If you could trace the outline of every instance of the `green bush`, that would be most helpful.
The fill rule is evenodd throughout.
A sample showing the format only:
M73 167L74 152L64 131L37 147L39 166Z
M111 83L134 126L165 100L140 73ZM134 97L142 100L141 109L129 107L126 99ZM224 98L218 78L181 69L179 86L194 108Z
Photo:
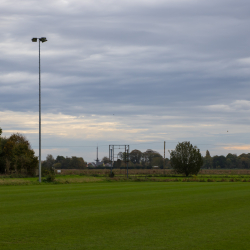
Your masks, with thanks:
M54 182L55 180L55 173L53 172L49 172L43 180L43 182Z
M113 171L109 173L109 177L112 178L115 176L114 172Z

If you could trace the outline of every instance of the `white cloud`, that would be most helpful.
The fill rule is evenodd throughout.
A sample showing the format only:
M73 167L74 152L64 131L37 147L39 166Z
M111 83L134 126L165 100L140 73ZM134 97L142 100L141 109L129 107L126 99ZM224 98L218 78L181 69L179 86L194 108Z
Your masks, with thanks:
M212 111L217 112L249 112L250 110L250 101L246 100L237 100L228 104L224 104L208 105L206 108Z

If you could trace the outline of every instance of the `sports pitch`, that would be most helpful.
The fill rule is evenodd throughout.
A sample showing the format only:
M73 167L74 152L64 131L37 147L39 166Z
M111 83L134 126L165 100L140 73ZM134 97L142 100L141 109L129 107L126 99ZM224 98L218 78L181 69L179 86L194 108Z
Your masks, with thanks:
M61 184L34 185L24 186L0 186L0 249L59 249L110 249L171 249L234 249L250 249L250 182L233 183L227 182L200 183L164 182L101 182L103 183Z

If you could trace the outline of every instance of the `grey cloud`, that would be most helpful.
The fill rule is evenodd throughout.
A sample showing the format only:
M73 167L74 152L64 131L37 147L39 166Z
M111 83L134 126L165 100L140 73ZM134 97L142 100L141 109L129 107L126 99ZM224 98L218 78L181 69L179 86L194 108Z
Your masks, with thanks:
M47 36L48 42L41 45L42 93L42 112L62 113L76 115L112 115L115 111L121 118L141 115L158 116L175 116L174 120L159 120L163 124L177 121L185 124L211 120L213 123L246 124L248 111L243 105L231 111L208 109L213 105L226 105L230 107L237 100L249 101L249 64L241 62L242 58L249 58L249 11L250 3L244 0L216 1L157 1L153 4L148 1L114 1L109 4L103 1L62 1L20 1L9 1L2 4L0 21L2 31L0 45L0 104L1 110L26 111L38 111L38 44L31 43L32 36ZM146 123L151 124L150 119Z

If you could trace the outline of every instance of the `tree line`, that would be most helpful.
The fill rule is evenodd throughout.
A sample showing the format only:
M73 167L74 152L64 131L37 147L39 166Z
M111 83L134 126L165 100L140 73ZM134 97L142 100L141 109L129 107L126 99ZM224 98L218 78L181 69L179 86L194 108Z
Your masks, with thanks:
M153 166L157 166L161 168L165 167L166 168L170 168L170 161L167 157L164 161L164 159L160 153L151 149L146 150L145 152L141 152L140 150L136 149L134 150L133 150L128 154L124 152L119 152L117 156L117 161L114 162L114 168L118 167L119 168L126 168L127 164L129 168L152 168ZM109 158L104 156L102 160L105 164L109 162Z
M57 169L85 169L87 166L87 164L82 157L75 157L77 156L68 157L60 156L58 155L55 160L54 157L50 154L48 154L45 161L42 162L42 169L48 170Z
M164 159L162 155L158 152L151 149L146 150L145 152L135 149L128 154L119 151L118 156L113 165L113 168L127 168L127 163L129 169L141 169L145 168L150 169L156 166L160 168L172 169L174 167L171 164L171 159L167 158ZM203 163L201 167L203 169L250 169L250 153L246 154L242 154L238 156L230 153L226 156L220 155L211 156L207 149L205 157L202 156L202 161ZM76 156L69 157L59 156L59 155L55 158L50 154L46 156L46 160L42 161L42 169L83 169L87 168L87 164L82 157L74 157ZM104 164L110 163L109 158L106 156L101 159ZM97 166L93 166L93 168L99 168L97 169L108 168L102 165Z
M211 156L209 151L207 149L206 154L203 158L202 156L203 164L200 168L207 169L250 169L250 153L246 154L245 153L238 155L229 153L227 156L220 155ZM157 166L160 168L167 168L172 169L170 158L166 158L164 159L162 155L158 152L151 149L146 150L145 152L141 152L140 150L136 149L129 153L129 168L151 168ZM118 155L118 159L117 161L121 160L121 167L126 167L126 154L121 152ZM108 156L102 159L105 163L109 162ZM114 167L119 166L115 161Z
M235 154L228 153L226 157L222 155L218 156L219 155L211 156L210 157L210 153L207 149L206 154L206 155L207 156L203 157L204 163L202 167L202 168L207 169L250 169L250 153L246 154L244 153L238 156Z

